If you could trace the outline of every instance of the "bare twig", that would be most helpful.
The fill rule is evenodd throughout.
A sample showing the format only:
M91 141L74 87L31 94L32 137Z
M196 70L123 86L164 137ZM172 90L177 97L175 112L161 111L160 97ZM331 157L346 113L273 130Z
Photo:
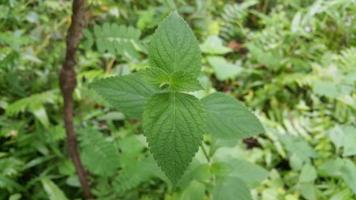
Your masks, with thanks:
M86 172L81 162L80 157L78 152L77 143L73 122L73 92L76 86L76 74L74 68L76 62L75 57L75 53L79 44L82 30L85 25L85 0L73 0L72 9L72 13L71 24L68 30L66 41L66 46L67 46L65 58L60 74L60 85L63 97L64 103L64 120L67 137L68 148L69 154L74 163L82 188L83 188L84 196L87 199L91 199L91 195L87 176Z

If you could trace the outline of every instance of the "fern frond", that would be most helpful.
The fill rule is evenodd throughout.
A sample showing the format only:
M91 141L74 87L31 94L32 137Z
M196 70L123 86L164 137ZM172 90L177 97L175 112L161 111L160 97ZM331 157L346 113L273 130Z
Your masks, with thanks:
M339 62L343 65L344 69L348 71L348 70L352 70L355 71L356 65L356 49L355 47L351 47L351 48L346 49L342 51L338 57Z
M222 24L220 32L221 37L227 40L230 40L243 34L242 30L244 21L246 18L248 14L248 8L257 4L259 2L255 0L250 0L248 1L244 1L244 2L240 4L234 3L236 4L227 4L224 8L224 10L222 16Z
M44 104L47 103L54 103L56 100L58 96L57 95L57 90L50 90L52 91L47 91L42 93L34 94L30 96L16 101L8 106L7 106L6 110L6 114L9 116L14 116L22 112L23 112L27 111L32 113L45 127L49 127L49 121L47 113Z
M46 103L54 103L54 102L56 98L56 91L52 90L53 91L47 91L42 93L34 94L28 97L20 99L9 105L6 109L6 114L9 116L13 116L25 111L30 111L33 109L37 108L41 105L45 104Z
M141 34L139 30L132 27L128 27L121 25L106 23L100 26L96 25L94 28L94 38L96 46L101 53L108 52L115 55L117 54L122 55L133 57L137 57L137 53L136 49L138 49L140 45L139 39Z
M90 172L98 175L105 176L109 176L113 175L116 171L119 165L118 152L113 142L110 141L106 138L99 132L95 130L91 129L86 129L80 131L79 137L81 149L81 156L84 164Z
M138 186L142 183L149 180L151 177L155 177L160 170L154 160L153 157L147 157L142 159L135 162L133 162L128 166L124 168L116 178L113 183L114 189L117 193L122 194L129 190L134 188Z

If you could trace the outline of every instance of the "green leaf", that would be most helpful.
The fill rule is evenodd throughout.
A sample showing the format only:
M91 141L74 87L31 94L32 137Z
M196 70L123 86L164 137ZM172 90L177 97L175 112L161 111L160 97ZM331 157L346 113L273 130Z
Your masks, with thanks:
M193 78L196 78L200 72L201 68L201 55L197 40L194 35L192 31L182 17L179 16L177 12L174 12L164 20L157 29L152 37L150 42L148 51L150 67L155 68L159 68L163 71L169 76L176 72L180 71L192 75Z
M141 118L144 106L148 98L156 92L156 88L151 85L146 83L143 79L140 74L131 74L129 75L112 77L100 80L93 82L90 86L110 104L115 108L121 111L128 117L137 119Z
M226 59L222 57L212 56L210 57L207 58L207 59L209 63L213 68L216 75L218 79L219 80L223 81L228 79L233 78L242 70L240 66L236 64L232 64L226 61Z
M84 164L89 171L95 174L103 176L110 176L114 174L119 166L119 162L118 152L115 146L112 142L108 140L99 132L93 129L87 129L80 131L80 135L81 157Z
M146 70L142 73L145 79L146 80L151 83L162 89L166 89L166 88L171 91L184 91L186 92L199 90L203 89L203 88L196 77L194 77L190 74L181 71L175 72L174 73L170 75L168 74L164 71L158 68L151 68Z
M311 182L315 182L313 181L317 178L317 174L315 169L312 165L308 164L306 164L302 169L301 173L299 177L299 182L302 183Z
M242 200L252 200L252 197L248 188L246 184L240 179L236 177L231 176L227 176L220 180L213 190L213 200L237 200L235 199Z
M232 51L231 49L224 46L223 47L222 39L217 36L213 35L214 36L209 36L204 42L204 43L200 45L202 52L210 54L217 54L219 55L228 53Z
M281 140L287 150L289 154L291 159L295 159L302 163L306 163L310 161L310 158L315 158L317 155L313 148L302 138L289 135L285 135L281 137Z
M344 132L342 128L342 126L338 126L338 125L334 127L328 131L328 136L329 136L331 140L334 144L336 148L341 148L344 144L344 140L345 142L344 137L345 137Z
M346 160L345 158L344 163L344 165L342 166L340 170L341 172L341 176L348 186L353 192L355 195L356 193L356 167L354 163L350 160Z
M326 96L332 98L336 98L340 95L339 86L335 84L335 82L331 80L317 80L313 82L313 89L315 93L322 96Z
M161 93L153 96L147 103L143 116L143 128L149 144L151 152L161 168L173 183L177 183L191 161L201 142L204 131L204 122L203 115L204 111L198 99L190 95L181 93Z
M240 102L234 98L225 94L217 92L210 95L202 99L201 101L207 113L207 127L208 133L212 134L218 138L233 139L240 139L240 138L253 136L264 132L264 129L257 118Z
M49 179L45 177L41 179L42 184L47 194L49 199L52 200L67 200L67 198L61 189L54 183Z
M49 126L49 121L47 113L44 104L49 103L53 104L56 100L57 96L56 97L57 91L55 90L49 90L51 91L46 91L41 93L33 94L31 96L20 99L9 105L6 109L6 114L10 116L13 116L18 114L21 112L30 111L44 126L48 128Z
M300 192L303 197L308 200L317 200L317 188L313 182L305 182L303 183L299 183L301 184L297 185L297 188Z
M344 146L343 156L351 156L356 155L356 128L352 126L343 126L342 128L344 135L344 141L343 148Z
M129 190L134 188L153 177L157 177L157 173L159 173L163 174L161 170L160 170L152 157L153 156L151 156L136 161L131 163L127 166L126 166L120 171L118 176L114 179L113 186L114 191L120 194L122 194Z
M322 176L334 176L334 177L342 175L340 174L340 170L343 165L343 160L339 158L336 159L331 159L326 161L322 164L320 165L318 169L318 173Z
M197 181L192 181L188 187L183 191L181 196L180 199L181 200L203 200L205 195L205 185Z
M268 171L263 168L259 166L249 162L241 159L231 158L228 160L224 161L221 163L223 167L227 167L226 172L224 169L223 174L230 176L236 177L242 180L243 181L251 188L257 187L263 180L267 178L268 174Z
M140 49L138 47L139 45L140 31L132 27L128 27L121 25L105 23L101 26L96 25L94 28L94 34L96 45L98 49L101 53L108 52L112 54L116 54L125 55L130 57L137 58L138 56L136 49ZM90 36L88 39L90 40Z

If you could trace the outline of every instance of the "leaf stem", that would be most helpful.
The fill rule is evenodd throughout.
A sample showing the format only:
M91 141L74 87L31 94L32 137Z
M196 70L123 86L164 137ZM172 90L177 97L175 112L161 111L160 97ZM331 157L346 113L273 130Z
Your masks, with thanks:
M210 163L210 159L208 154L203 144L200 144L202 150L204 155L209 163Z

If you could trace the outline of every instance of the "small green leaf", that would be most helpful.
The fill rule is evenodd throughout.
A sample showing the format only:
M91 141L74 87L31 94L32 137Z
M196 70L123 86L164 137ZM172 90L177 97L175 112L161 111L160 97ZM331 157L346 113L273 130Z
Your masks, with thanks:
M304 182L297 185L297 188L303 197L308 200L317 200L317 188L313 182Z
M349 187L353 192L355 195L356 193L356 167L354 163L350 160L345 159L344 161L344 165L342 166L340 170L341 172L341 176Z
M292 160L292 158L296 160L301 164L309 162L310 158L315 158L317 155L314 149L302 138L289 135L283 135L282 137L281 135L281 140L287 150ZM302 167L302 166L303 165L299 166Z
M240 139L240 138L253 136L264 132L264 129L257 118L241 103L237 100L230 96L218 92L210 95L202 99L201 101L204 107L207 112L207 128L208 132L214 135L219 138L234 139Z
M143 129L154 157L158 164L173 183L177 183L191 161L197 150L201 142L204 131L204 122L203 115L204 111L198 99L190 95L181 93L161 93L153 96L147 103L143 116Z
M155 87L145 82L142 78L140 74L129 74L131 75L111 77L93 82L90 86L110 104L115 108L121 111L128 117L137 119L141 118L144 106L148 98L155 93L156 89Z
M303 166L301 173L299 177L299 182L301 183L312 182L310 183L314 182L314 181L317 177L317 173L314 167L315 166L309 165L311 164L307 164Z
M186 92L199 90L203 89L197 78L194 77L189 74L187 74L184 72L177 72L172 75L173 81L171 84L171 89L174 91L186 91Z
M252 200L252 197L248 188L246 184L240 179L236 177L231 176L227 176L218 181L218 183L215 187L213 191L213 200Z
M226 170L221 171L223 175L226 175L236 177L242 180L243 181L251 188L257 187L263 180L267 178L268 174L268 171L261 167L257 165L241 159L232 158L228 158L228 160L225 160L220 163L222 167L226 167Z
M225 80L232 78L233 78L240 73L242 69L241 68L238 64L232 64L226 61L226 59L222 57L212 56L210 57L207 58L207 59L209 63L213 68L218 79L222 81Z
M356 155L356 128L352 126L343 126L342 128L344 135L344 141L343 148L344 146L343 156L351 156Z
M144 78L149 82L156 85L156 86L162 88L160 89L164 89L166 88L171 91L183 92L184 91L186 92L199 90L203 89L197 78L191 75L181 71L175 72L171 74L166 73L166 72L161 69L157 68L150 68L143 72Z
M209 36L204 42L204 43L200 45L202 52L210 54L215 54L219 55L228 53L232 51L232 49L228 48L224 46L223 47L223 43L222 39L217 36L213 35L214 36Z
M334 177L342 175L340 174L340 170L343 165L343 160L339 158L336 159L332 159L328 160L319 166L318 170L318 174L320 174L322 176L334 176Z
M205 185L197 181L192 181L188 187L183 191L181 196L180 199L181 200L203 200L205 195Z
M169 75L179 71L184 72L193 76L193 78L196 78L200 72L201 66L201 55L197 40L194 35L192 31L182 17L179 16L177 12L174 12L164 20L157 29L153 36L148 49L149 61L151 68L159 68L165 72Z
M47 194L49 199L52 200L67 200L67 198L61 189L54 183L48 178L45 177L41 179L42 184Z

